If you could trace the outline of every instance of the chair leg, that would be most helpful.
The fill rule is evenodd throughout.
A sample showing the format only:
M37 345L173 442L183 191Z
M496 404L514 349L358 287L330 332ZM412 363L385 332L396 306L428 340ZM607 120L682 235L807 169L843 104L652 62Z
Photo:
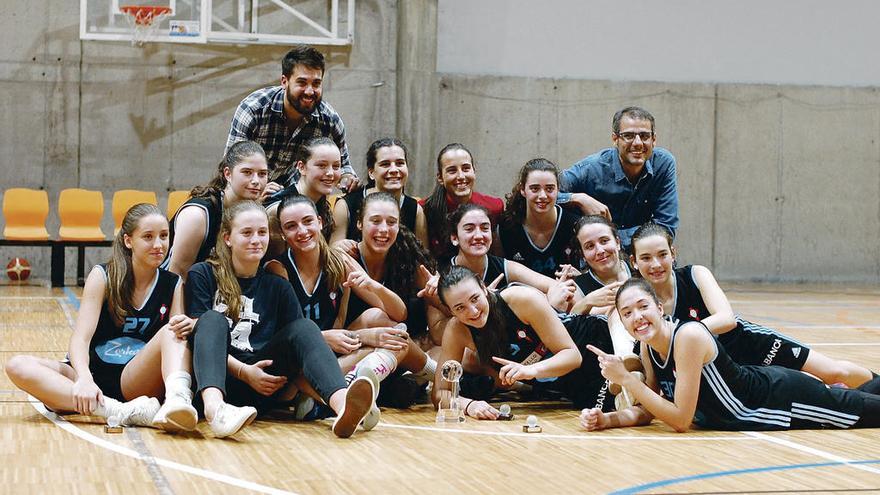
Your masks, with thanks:
M85 246L77 246L77 284L79 287L83 287L85 282L84 275L85 259L84 261L85 251Z
M50 266L51 276L51 283L52 287L60 287L64 286L64 274L65 270L64 249L64 245L55 243L51 247L51 262Z

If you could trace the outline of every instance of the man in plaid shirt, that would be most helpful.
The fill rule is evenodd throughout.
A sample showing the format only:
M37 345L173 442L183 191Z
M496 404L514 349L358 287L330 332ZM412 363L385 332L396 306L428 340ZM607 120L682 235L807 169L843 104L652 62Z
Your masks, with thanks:
M271 194L298 180L298 173L294 167L303 144L313 137L324 136L331 138L340 147L343 176L338 187L346 191L355 189L359 182L350 163L343 121L335 110L326 102L322 101L322 83L325 67L323 54L311 46L297 45L287 53L282 61L281 85L261 89L252 93L241 102L234 115L226 145L226 151L237 141L252 140L262 145L266 153L270 170L282 172L280 181L285 184L271 183L267 186L266 194Z

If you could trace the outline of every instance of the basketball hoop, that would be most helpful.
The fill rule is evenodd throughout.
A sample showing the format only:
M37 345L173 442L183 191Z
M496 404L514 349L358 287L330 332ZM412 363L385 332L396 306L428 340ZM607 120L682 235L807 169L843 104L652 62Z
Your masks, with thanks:
M172 8L164 6L150 6L128 5L119 7L120 12L126 15L129 25L133 32L132 39L132 44L140 46L146 41L150 40L156 32L161 21L172 13Z

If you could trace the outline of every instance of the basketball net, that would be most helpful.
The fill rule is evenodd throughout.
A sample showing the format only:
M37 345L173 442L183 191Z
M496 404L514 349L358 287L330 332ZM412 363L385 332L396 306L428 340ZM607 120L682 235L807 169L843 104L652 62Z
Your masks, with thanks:
M160 6L147 6L129 5L119 7L120 12L126 15L129 26L132 30L132 45L142 46L147 41L153 38L158 29L159 25L172 11L170 7Z

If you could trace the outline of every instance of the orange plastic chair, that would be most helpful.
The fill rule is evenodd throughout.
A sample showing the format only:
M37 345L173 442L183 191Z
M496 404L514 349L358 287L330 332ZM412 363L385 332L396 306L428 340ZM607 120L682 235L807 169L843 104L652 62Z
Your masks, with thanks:
M45 226L49 211L49 203L47 191L23 188L8 188L4 193L2 210L5 219L4 238L10 240L40 241L49 240L49 234Z
M158 204L157 197L155 193L151 191L131 190L119 190L114 193L112 201L112 212L114 220L114 237L118 232L125 215L130 208L136 204L143 203L150 203L156 205Z
M190 197L190 191L186 190L176 190L169 193L167 205L167 217L170 221L179 209Z
M103 194L99 191L94 191L76 188L63 189L59 194L58 211L60 219L59 239L69 241L94 241L105 240L106 236L101 229L100 225L104 211Z

